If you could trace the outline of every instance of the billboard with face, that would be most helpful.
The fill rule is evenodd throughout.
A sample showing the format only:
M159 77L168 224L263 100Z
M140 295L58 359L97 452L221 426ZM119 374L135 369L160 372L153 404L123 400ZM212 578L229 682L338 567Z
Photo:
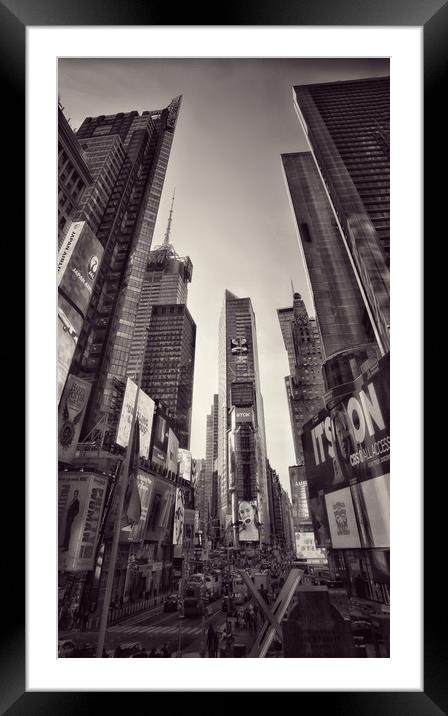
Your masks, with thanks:
M58 526L59 548L59 569L66 571L77 571L92 570L94 566L95 552L99 526L105 498L107 483L107 476L84 472L65 472L59 473L58 488Z
M176 488L176 496L174 516L173 535L173 544L178 546L182 546L184 527L184 499L183 492L180 488Z
M258 510L256 501L240 501L238 507L239 537L239 541L259 541L259 529Z
M68 462L74 457L91 388L91 384L73 375L69 375L62 398L60 402L58 414L58 460Z
M351 495L350 488L347 487L325 495L326 506L331 536L332 546L334 549L345 548L360 548L361 544Z

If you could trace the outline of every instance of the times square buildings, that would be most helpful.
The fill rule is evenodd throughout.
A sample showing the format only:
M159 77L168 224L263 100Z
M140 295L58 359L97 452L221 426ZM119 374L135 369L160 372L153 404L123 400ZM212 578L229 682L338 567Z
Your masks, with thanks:
M108 546L119 450L115 442L127 378L135 381L142 370L142 390L155 401L149 453L140 461L138 486L144 518L121 538L113 595L115 601L143 598L171 588L179 575L179 551L172 548L172 530L177 491L181 485L186 510L195 506L192 485L179 479L177 465L169 460L171 434L176 436L178 446L189 449L194 361L195 325L186 307L187 285L193 275L190 259L178 257L170 241L172 210L163 244L152 250L152 237L181 99L176 97L167 108L142 113L132 112L86 119L73 139L68 131L60 153L60 208L65 222L79 222L81 236L96 237L99 268L93 273L91 299L66 307L68 296L61 287L61 301L77 335L70 366L71 400L63 396L60 403L68 413L85 390L81 432L75 433L78 449L61 453L60 470L79 481L78 491L66 476L59 509L67 512L60 536L64 547L68 525L84 488L79 471L88 469L90 497L84 507L89 509L96 494L96 531L99 545L82 544L84 560L60 560L61 589L88 609L101 604L108 564ZM203 478L204 507L212 524L204 529L213 541L243 549L286 540L285 534L310 527L304 482L310 483L303 446L303 427L324 403L329 411L336 396L344 395L339 386L355 381L389 349L388 290L388 81L379 79L294 88L294 102L312 151L281 156L318 318L310 319L299 293L293 294L293 307L277 311L291 367L286 383L297 465L290 469L294 509L294 526L287 520L288 502L267 459L263 406L258 365L255 317L251 300L226 291L219 327L219 388L208 424L207 457ZM348 571L360 594L388 602L388 548L386 537L367 554L365 537L360 534L359 549L333 549L335 566ZM184 369L182 381L165 381L166 369L173 354ZM352 500L365 501L365 491L352 487ZM175 345L168 345L173 324L177 323ZM331 536L319 544L333 548ZM64 239L64 226L60 225L60 245ZM310 503L317 499L312 489Z

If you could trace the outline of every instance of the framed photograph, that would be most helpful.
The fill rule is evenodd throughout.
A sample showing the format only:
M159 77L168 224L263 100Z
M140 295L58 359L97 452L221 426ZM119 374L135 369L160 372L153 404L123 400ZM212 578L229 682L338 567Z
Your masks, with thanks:
M77 713L100 696L90 692L302 691L348 713L442 713L448 702L441 670L444 649L440 629L444 601L429 582L423 625L422 335L423 98L425 102L425 158L436 149L442 66L446 63L447 9L443 3L355 6L350 2L309 7L246 7L233 16L226 10L216 26L196 11L179 13L173 25L166 9L138 4L82 3L74 7L9 0L0 4L1 32L7 58L2 77L13 101L26 104L27 423L26 527L26 613L16 585L4 632L2 713ZM340 337L318 309L326 299L316 277L323 266L311 219L304 218L302 190L315 184L322 229L325 199L334 207L328 226L344 235L352 267L334 270L355 272L380 354L349 358L362 366L343 395L326 380L326 411L338 441L330 473L320 473L308 496L330 517L325 542L320 542L313 515L302 515L311 553L320 558L331 544L349 563L354 550L368 553L368 598L391 616L387 647L343 652L290 649L292 626L282 640L286 660L273 662L277 612L283 609L279 574L271 564L286 564L288 515L290 539L289 571L298 542L291 487L313 456L315 420L309 427L309 452L294 442L288 370L287 310L295 311L297 340L309 342L302 379L312 416L322 415L323 379L305 382L313 368L310 344L322 342L322 356ZM314 126L310 106L334 108L338 101L361 123L365 96L376 96L375 163L391 160L390 247L385 185L372 176L362 201L376 200L367 229L356 206L348 222L333 196L335 178L318 173L323 111ZM233 576L226 603L218 655L225 656L237 633L242 644L231 655L251 657L242 670L234 657L218 666L205 657L204 624L212 620L224 589L219 577L199 566L213 551L217 567L270 572L266 607L254 591L260 619L272 620L272 641L245 644L234 602L250 600L251 586ZM218 539L206 503L206 416L229 438L215 458L225 462L227 492L215 483ZM381 256L390 254L392 300L387 294L362 274L367 263L355 253L370 226L382 237ZM182 337L183 373L156 392L158 346L165 345L175 324ZM184 661L131 663L109 658L124 646L158 649L154 634L161 634L164 648ZM128 407L126 439L117 444L110 423L101 406L110 397L122 406L127 379L135 391ZM389 392L368 392L381 377L392 324L390 432L397 447L389 483ZM128 275L114 284L113 270L120 262L120 238L112 245L105 236L120 221L117 237L133 236ZM256 432L265 442L253 450L264 469L248 468L239 488L238 452ZM198 599L192 579L185 594L185 549L202 599L211 599L199 626L189 626L187 613ZM428 173L425 223L438 213L440 188ZM154 300L155 275L170 260L165 298ZM276 556L274 500L283 514L282 558ZM88 444L100 453L110 439L115 462L99 467ZM353 93L339 101L319 88L353 83ZM169 385L181 379L185 406L170 406ZM64 179L68 195L61 196L61 155L69 168L76 150L77 171ZM227 405L218 395L218 362L225 363ZM364 568L358 578L350 566L350 595L361 595ZM22 124L8 123L15 147L23 146ZM434 526L440 530L442 511L428 490ZM79 647L76 659L61 658L61 642ZM107 559L122 572L122 584L107 577ZM132 347L125 344L130 313L136 316ZM161 622L142 621L146 608L164 615ZM104 322L109 301L118 324L112 329ZM107 606L94 622L93 596ZM337 111L324 130L337 136ZM88 579L90 604L84 615L82 596ZM113 350L100 336L114 329ZM354 326L358 320L354 302L347 315ZM170 612L181 600L183 621ZM138 290L133 269L144 266ZM151 255L140 253L149 235ZM66 611L66 593L78 608ZM314 583L315 596L331 589ZM17 187L24 184L16 157ZM227 428L218 425L223 403ZM338 574L330 569L328 578L338 587ZM299 597L296 608L306 610L306 597ZM144 193L145 208L132 211ZM68 150L56 142L63 131ZM139 296L149 296L150 313ZM16 551L11 573L18 574Z

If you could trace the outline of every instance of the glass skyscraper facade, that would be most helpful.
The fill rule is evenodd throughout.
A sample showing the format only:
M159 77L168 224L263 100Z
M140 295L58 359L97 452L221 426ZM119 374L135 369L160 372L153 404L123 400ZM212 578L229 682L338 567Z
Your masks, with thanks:
M185 304L174 304L172 305L156 305L152 307L142 375L142 388L153 400L161 401L169 410L169 414L173 421L173 429L179 440L179 447L189 450L190 444L191 422L196 334L196 326Z
M85 119L76 135L79 143L92 151L98 164L110 160L103 175L104 214L97 216L97 236L104 248L104 255L73 361L73 372L93 383L91 399L83 430L84 434L93 428L102 417L111 418L112 423L105 432L105 441L112 444L115 438L114 403L118 396L116 385L126 381L129 354L132 344L138 305L148 262L156 219L182 97L175 97L165 109L142 112L141 116L135 111Z
M378 77L359 80L298 86L294 87L294 104L328 197L346 249L353 263L358 282L363 292L376 340L382 353L389 349L389 310L390 296L389 255L390 235L389 210L389 77Z

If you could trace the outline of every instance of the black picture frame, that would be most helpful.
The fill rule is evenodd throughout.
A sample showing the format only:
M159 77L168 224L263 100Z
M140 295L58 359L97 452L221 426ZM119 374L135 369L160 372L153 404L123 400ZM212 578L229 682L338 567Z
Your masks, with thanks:
M439 0L373 0L361 2L357 0L314 0L310 2L295 0L273 3L268 0L251 0L239 3L229 3L219 9L219 21L210 14L211 6L185 4L175 11L170 3L135 0L76 0L0 0L0 33L3 59L1 65L4 106L14 109L2 112L3 131L13 149L14 162L11 166L8 201L9 211L17 218L24 215L23 206L24 189L25 79L26 28L30 26L109 25L172 25L171 18L176 17L176 26L225 25L280 26L285 25L358 26L424 26L424 84L425 168L426 180L424 228L428 236L441 236L440 229L435 232L435 222L443 203L442 192L446 182L438 182L432 171L432 157L440 156L444 114L440 110L444 100L443 70L447 64L448 30L448 4ZM25 685L25 587L24 583L25 543L22 551L14 535L14 549L7 549L8 541L4 547L4 574L8 575L8 586L13 585L3 616L1 636L0 711L14 716L21 714L71 714L105 708L106 693L60 692L27 692ZM442 589L436 589L437 582L428 579L425 586L424 645L424 692L313 692L300 694L301 709L306 694L306 708L327 707L332 714L424 714L430 716L448 712L448 691L444 668L446 653L443 629L446 597ZM445 501L434 499L433 484L425 487L425 503L432 528L425 545L426 573L430 574L430 560L435 548L443 557ZM8 521L3 537L18 534L17 524L26 523L18 518L18 505L25 505L25 488L18 475L13 490L14 510L3 510ZM124 708L129 693L111 695L118 708ZM420 589L421 585L414 583L409 575L409 589ZM222 694L226 702L231 695Z

